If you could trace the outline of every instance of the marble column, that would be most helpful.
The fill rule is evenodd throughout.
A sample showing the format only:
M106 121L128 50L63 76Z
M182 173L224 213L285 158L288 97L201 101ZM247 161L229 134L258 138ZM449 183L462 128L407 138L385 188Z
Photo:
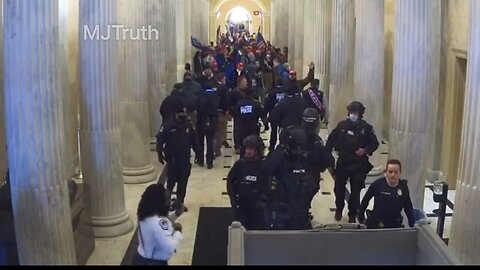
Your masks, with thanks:
M149 141L150 143L149 98L147 67L147 43L149 30L145 36L137 30L143 27L147 27L145 17L146 0L118 0L119 16L120 23L124 25L128 29L134 29L125 36L125 40L119 42L121 49L121 53L124 58L123 62L120 66L120 75L123 81L120 85L121 91L121 106L123 110L122 136L123 160L123 171L125 183L130 184L147 183L156 179L156 175L151 160ZM151 38L156 36L152 33Z
M165 66L166 64L165 73L166 78L165 80L166 84L167 94L169 94L173 88L174 84L177 82L177 57L176 50L177 52L176 41L176 0L166 0L164 12L165 32L164 42L165 42L164 48L166 53L165 58Z
M478 176L480 175L480 144L480 131L478 127L478 120L480 115L480 22L478 19L480 15L480 1L476 0L470 1L470 39L469 43L467 75L465 105L463 117L463 127L460 160L459 171L459 177L457 181L455 199L455 209L451 228L449 245L462 263L470 265L480 264L479 249L480 251L480 219L478 213L478 207L480 204L480 180Z
M272 16L272 23L275 39L272 43L276 48L281 48L283 51L283 47L288 46L288 30L289 26L288 21L288 15L287 11L289 6L287 0L273 0L274 4L275 12Z
M296 22L295 18L296 12L295 12L297 5L297 1L288 1L288 8L287 12L288 20L288 40L287 44L288 48L288 59L285 60L290 64L291 68L295 68L295 41L297 29L295 27L295 22Z
M125 199L122 169L122 149L120 117L120 94L118 82L117 41L113 38L105 40L86 39L82 38L80 42L81 72L81 78L80 111L81 115L80 128L81 161L84 183L88 188L89 195L86 202L92 216L92 223L94 231L96 237L115 237L127 233L133 229L133 223L125 207ZM93 29L98 25L101 33L107 33L109 25L116 25L117 0L80 0L80 25Z
M204 18L204 30L205 39L208 44L210 44L210 41L214 40L215 37L211 37L209 33L209 26L210 28L209 21L209 17L207 16L209 13L210 4L208 3L211 1L207 0L204 0L204 12L202 17Z
M281 37L281 48L283 52L283 47L285 47L289 46L289 30L290 32L289 23L290 19L289 10L290 5L288 4L292 1L286 0L280 0L281 2L281 16L279 16L278 21L278 27L280 32L279 36Z
M165 7L165 0L148 0L147 10L146 11L146 18L150 26L158 31L158 39L152 35L153 39L147 42L147 70L149 95L150 127L150 137L152 138L151 142L156 142L156 135L160 129L162 123L162 119L159 110L161 103L165 98L167 94L167 90L165 84L165 49L164 45L165 29L165 24L163 15Z
M332 0L314 0L314 5L313 9L315 13L310 21L313 21L314 29L312 33L313 35L313 42L315 47L314 51L315 77L320 80L320 88L328 97L329 88L330 54L331 30L331 24Z
M192 18L193 17L188 14L192 14L192 3L196 0L185 0L185 11L183 16L185 21L185 34L184 38L185 42L184 41L185 55L185 63L189 63L192 64L192 60L193 56L191 48L192 48L191 44L191 40L190 38L192 34ZM182 75L181 80L183 80L183 69L182 71Z
M6 135L5 130L5 117L1 117L0 120L0 175L5 175L8 166L7 163ZM0 63L3 63L3 57L4 53L3 46L3 1L0 1ZM0 104L4 105L0 107L0 115L5 115L5 105L4 107L5 102L4 87L0 87ZM4 71L3 73L3 65L0 65L0 85L3 85L4 81L3 80ZM4 178L0 176L0 186L4 185L3 184Z
M185 39L185 0L175 0L176 20L176 25L175 23L176 31L176 48L178 48L174 51L176 54L176 82L182 81L183 77L184 69L186 61L185 56L185 50L184 50L186 42Z
M59 0L38 0L36 1L4 1L4 68L5 109L9 168L16 241L19 261L21 265L76 265L76 256L67 181L69 177L66 172L66 145L64 134L63 90L61 86L61 78L66 76L66 70L60 68L59 21Z
M383 119L384 74L384 57L385 53L384 28L384 0L356 0L356 18L355 59L354 78L355 100L362 102L366 108L364 119L373 126L379 141L382 141ZM370 175L376 175L382 174L385 166L381 158L381 151L377 150L369 160L375 166Z
M271 14L271 18L270 16L271 22L271 29L270 40L272 44L276 44L278 43L276 34L277 28L275 24L275 16L277 16L278 12L278 1L274 0L271 0L270 4Z
M399 159L402 163L402 178L408 179L410 192L414 207L423 209L426 173L425 173L427 154L430 142L428 138L433 123L429 122L432 106L436 101L432 99L438 89L439 77L441 0L418 1L414 0L396 0L396 13L394 65L393 73L392 108L389 145L389 158Z
M302 17L304 21L303 25L304 27L304 31L302 31L303 37L303 58L302 56L303 61L302 74L306 75L308 71L308 67L306 67L309 63L315 60L315 52L317 48L314 36L316 25L314 25L314 19L318 11L314 9L315 7L315 0L304 0L303 15Z
M303 44L304 42L304 37L310 35L304 32L304 6L305 0L297 0L292 2L296 4L294 16L295 22L295 36L294 34L295 40L295 49L294 53L295 57L294 65L298 75L297 75L299 79L304 77L304 66L308 65L309 61L306 65L303 60L304 54L303 50L304 50Z
M335 0L332 4L332 25L331 40L330 85L335 86L330 89L329 98L330 96L329 104L330 112L328 129L330 133L337 125L341 121L347 118L347 106L353 99L354 56L355 44L355 2L351 0Z

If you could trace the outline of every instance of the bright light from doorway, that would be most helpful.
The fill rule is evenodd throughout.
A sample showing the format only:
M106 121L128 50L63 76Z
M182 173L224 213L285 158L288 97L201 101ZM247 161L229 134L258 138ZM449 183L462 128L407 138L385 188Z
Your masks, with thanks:
M230 21L233 23L239 23L244 22L249 20L249 13L245 8L241 7L236 7L230 11Z

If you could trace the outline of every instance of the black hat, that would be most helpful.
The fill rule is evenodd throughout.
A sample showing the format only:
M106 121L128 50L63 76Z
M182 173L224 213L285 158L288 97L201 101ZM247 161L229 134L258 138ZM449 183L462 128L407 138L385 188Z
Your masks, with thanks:
M320 116L317 110L313 108L308 108L304 110L302 121L303 121L304 125L306 125L309 127L313 127L315 128L319 126L320 122Z

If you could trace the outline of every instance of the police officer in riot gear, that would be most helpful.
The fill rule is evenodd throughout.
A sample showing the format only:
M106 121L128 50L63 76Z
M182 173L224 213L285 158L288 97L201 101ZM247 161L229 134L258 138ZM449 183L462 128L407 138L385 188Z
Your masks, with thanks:
M261 119L264 125L266 130L268 130L267 120L264 109L258 101L254 100L253 95L253 91L250 87L244 90L245 98L237 102L232 111L234 122L234 134L235 153L240 154L240 149L243 139L250 135L254 134L259 135L260 133L260 129L259 120Z
M353 101L347 108L349 114L348 119L341 122L338 125L330 134L327 141L326 146L329 151L336 150L339 156L337 162L334 174L335 184L334 190L336 198L336 207L335 220L341 221L345 200L346 182L350 180L351 193L348 204L349 210L348 214L349 218L349 223L355 223L358 209L360 205L360 192L365 186L365 180L368 173L373 167L368 158L378 149L379 143L372 126L362 119L366 109L361 102Z
M308 152L309 168L308 172L313 176L308 178L309 181L307 186L309 206L311 207L311 202L320 189L321 174L328 168L333 168L335 165L335 160L331 153L326 148L320 136L318 135L320 127L320 116L317 110L313 108L308 108L304 111L302 127L306 130L307 139L306 148Z
M266 186L266 178L262 168L263 160L263 154L265 147L261 138L257 135L250 135L243 140L243 146L244 152L240 160L236 162L230 171L227 178L227 191L229 195L236 220L240 221L247 230L260 230L265 228L264 215L263 209L260 207L259 198Z
M213 168L214 152L214 142L217 120L217 113L220 102L220 97L217 92L214 84L206 81L204 85L205 89L197 99L197 130L199 138L199 154L197 157L196 163L200 166L204 167L204 150L205 140L207 145L206 158L208 170Z
M158 159L161 164L167 163L167 187L168 197L170 197L176 184L177 186L177 197L174 206L178 217L185 210L184 201L186 194L187 185L191 170L190 156L192 147L198 157L198 137L191 123L188 119L186 108L184 106L180 106L173 117L163 123L160 131L157 135L156 149L158 155Z
M269 178L269 184L270 190L274 189L271 195L270 204L270 214L268 222L268 227L272 229L301 230L306 229L311 229L310 216L309 218L308 184L310 175L308 172L309 164L307 151L305 149L307 141L307 137L304 129L299 126L291 126L281 131L280 136L280 144L268 157L265 162L265 170Z
M265 113L269 116L276 105L284 99L286 95L284 85L282 79L277 79L275 88L269 90L264 102ZM269 147L269 152L273 152L277 143L278 133L278 124L271 122L270 125L271 130L270 134Z
M301 126L302 122L303 113L307 106L305 102L299 95L294 88L290 87L285 89L286 95L284 99L280 101L277 105L272 111L269 117L270 122L274 125L278 125L282 130L291 125Z
M162 117L162 123L167 121L170 118L174 116L177 111L178 106L182 107L186 105L185 102L183 95L183 85L180 83L174 84L174 88L169 96L166 97L162 102L159 110L160 114Z

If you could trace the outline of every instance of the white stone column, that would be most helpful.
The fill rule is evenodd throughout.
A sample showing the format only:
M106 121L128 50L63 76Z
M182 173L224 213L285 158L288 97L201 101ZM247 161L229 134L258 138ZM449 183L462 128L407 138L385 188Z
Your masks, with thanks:
M304 0L304 9L302 17L304 21L303 26L304 24L303 38L304 36L303 49L303 62L302 73L304 77L308 73L308 68L306 65L315 60L316 50L318 50L314 34L317 30L317 25L313 24L315 23L314 19L317 15L318 10L315 10L315 0Z
M305 36L309 36L309 33L304 32L304 6L305 0L295 0L294 3L296 4L294 16L295 22L295 46L295 59L294 64L296 72L297 70L298 75L297 75L299 79L303 79L304 75L304 68L308 63L305 65L303 60L304 56L304 47L303 45Z
M314 29L312 33L313 37L313 42L315 47L314 51L315 73L315 77L320 80L320 88L328 97L329 89L330 59L331 25L332 0L314 0L314 15L310 21L313 21Z
M192 26L192 16L189 15L192 14L192 8L193 2L196 0L185 0L185 11L183 16L185 21L185 35L184 39L185 51L185 63L189 63L192 64L192 60L193 56L191 48L192 48L191 44ZM183 79L183 68L182 70L182 76L180 81L184 80Z
M166 55L165 59L166 71L165 69L166 79L165 78L167 93L169 94L173 88L174 85L177 81L177 57L176 53L177 49L176 44L176 0L166 0L166 7L164 11L165 33L164 42L165 40L165 51Z
M287 10L289 6L287 0L273 0L275 3L274 7L276 12L272 17L272 23L273 29L271 30L275 32L275 41L271 43L277 48L281 48L283 51L283 47L288 46L289 18Z
M480 204L480 165L480 154L479 149L480 135L480 131L478 127L480 111L480 22L478 19L480 15L480 1L476 0L470 1L470 38L468 54L468 61L465 105L463 117L463 127L460 160L459 171L459 175L455 197L455 207L451 229L449 245L462 263L469 265L480 264L480 258L479 254L480 246L480 219L478 213L478 207Z
M383 127L383 108L384 84L384 57L385 53L384 28L384 0L356 0L356 22L355 55L354 87L355 95L355 100L362 102L366 108L364 119L373 126L379 141L382 141ZM377 150L369 161L375 166L370 175L378 175L383 173L385 164L382 164L381 151Z
M146 13L146 18L149 26L158 31L158 40L154 34L152 34L152 39L147 42L147 71L149 95L150 121L150 136L153 142L156 141L155 137L159 130L162 123L162 119L159 110L161 103L167 95L167 91L165 83L165 48L164 44L165 34L165 25L164 18L165 0L148 0L148 3Z
M205 36L205 41L206 39L207 44L210 44L210 41L214 39L216 37L212 37L211 38L209 29L210 25L209 21L209 17L205 15L209 14L209 6L210 8L209 0L204 0L204 13L203 11L202 16L204 19L204 28L203 32Z
M85 185L89 187L86 202L92 216L92 223L94 231L96 237L115 237L127 233L133 229L133 223L125 207L125 199L122 169L122 149L120 117L120 94L118 82L118 69L117 53L118 43L113 37L107 40L83 39L80 42L81 73L80 126L81 161ZM109 25L116 25L117 0L80 0L80 25L93 29L98 25L101 33L107 33Z
M330 96L329 104L330 112L328 129L330 133L337 125L341 121L347 118L347 106L353 99L354 54L355 44L355 8L354 1L350 0L334 0L332 7L332 25L331 40L330 85L335 86L330 89L329 98Z
M173 51L176 55L177 60L176 63L176 82L180 82L183 78L184 68L186 61L184 47L185 49L185 18L184 20L185 14L185 0L175 0L176 20L176 25L175 23L176 30L176 46L177 50Z
M76 264L76 259L66 169L66 147L64 133L63 91L60 78L66 76L66 70L60 68L59 25L59 11L58 0L39 0L35 1L4 1L4 71L5 109L8 152L8 158L16 240L20 265L65 265Z
M425 184L426 176L425 172L428 149L432 142L428 140L432 124L429 120L433 106L436 101L431 99L438 90L439 74L441 11L441 0L422 1L410 0L396 0L395 50L393 75L392 108L389 145L389 158L399 159L402 163L402 177L408 180L412 201L415 208L423 208Z
M288 59L285 60L290 64L291 68L295 68L295 41L297 29L295 27L295 21L296 23L295 16L296 12L295 12L297 5L297 1L288 1L288 8L287 12L288 20L288 40L287 44L288 48ZM287 25L284 26L287 28Z
M274 0L271 0L270 5L271 14L270 19L271 30L270 33L270 40L272 44L278 44L276 32L277 30L275 18L277 16L278 12L278 1Z
M123 62L120 66L120 75L123 81L121 85L121 105L123 109L122 137L124 182L129 184L146 183L156 179L156 175L150 157L149 98L147 67L147 49L146 42L148 35L142 35L137 29L148 26L145 19L146 0L117 0L120 13L120 23L124 25L128 29L135 29L132 31L128 32L124 41L118 42L121 46L121 54L124 58Z

